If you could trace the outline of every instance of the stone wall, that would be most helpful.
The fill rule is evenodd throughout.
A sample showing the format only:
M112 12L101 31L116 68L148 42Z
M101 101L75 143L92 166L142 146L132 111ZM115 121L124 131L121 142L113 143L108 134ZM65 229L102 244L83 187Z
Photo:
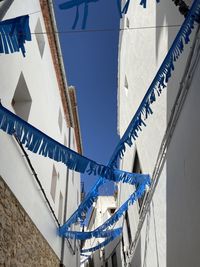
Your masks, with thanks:
M18 201L10 190L1 177L0 178L0 267L41 267L54 267L59 266L60 262L58 258L47 242L36 227L30 218L24 210Z

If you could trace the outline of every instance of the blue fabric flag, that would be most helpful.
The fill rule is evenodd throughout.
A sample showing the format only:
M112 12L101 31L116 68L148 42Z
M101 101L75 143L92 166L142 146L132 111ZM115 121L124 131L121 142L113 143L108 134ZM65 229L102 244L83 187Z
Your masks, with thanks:
M24 45L26 41L31 41L31 35L29 25L29 17L30 16L26 15L25 16L15 17L17 18L10 19L3 21L0 22L0 53L4 53L7 54L21 51L24 57L25 57L25 47Z
M35 153L37 153L50 158L56 161L64 163L70 169L83 173L87 172L90 175L100 175L110 180L115 181L120 181L132 184L135 184L136 180L142 179L143 176L148 178L148 175L143 175L133 174L126 172L121 171L108 167L99 164L83 156L59 143L22 119L5 108L0 103L0 129L11 135L14 134L22 144L24 144L27 149Z
M152 112L151 106L154 101L156 101L156 94L159 96L164 88L165 88L171 75L171 73L174 69L174 63L179 57L183 51L184 47L184 44L188 44L190 40L189 37L191 34L194 27L194 21L199 22L200 18L200 0L195 0L187 15L187 16L180 29L164 60L155 77L149 88L146 93L140 105L128 127L116 148L115 149L111 158L108 165L111 166L116 166L118 158L122 158L126 150L125 144L132 146L133 142L138 136L138 132L142 130L141 125L146 126L144 119L148 117ZM98 188L105 183L105 178L100 177L92 189L87 195L84 201L80 204L78 208L66 222L61 228L65 231L74 223L81 219L83 213L85 214L92 205L96 199L98 195ZM126 201L122 206L125 205Z

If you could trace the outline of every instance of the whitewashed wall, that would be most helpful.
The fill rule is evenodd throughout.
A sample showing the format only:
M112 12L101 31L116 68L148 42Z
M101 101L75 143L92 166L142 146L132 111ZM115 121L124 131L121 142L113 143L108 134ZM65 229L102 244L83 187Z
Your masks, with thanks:
M111 215L109 211L109 209L117 208L116 207L116 202L114 197L112 196L99 196L97 200L93 205L93 211L91 212L90 219L88 224L87 231L91 231L95 229L104 223ZM101 249L96 251L91 254L93 259L94 265L96 267L101 267L103 263L104 258L105 258L109 255L106 250L104 256L103 253L103 248ZM105 239L101 238L95 239L97 238L92 238L85 241L84 249L94 247L105 240ZM114 246L113 245L115 244L111 244L107 246L109 253L113 250ZM119 226L115 225L115 229ZM81 259L84 260L85 258ZM117 239L116 238L115 243Z
M1 60L0 73L1 81L0 94L1 102L5 107L14 112L11 103L21 72L23 72L24 77L32 99L32 104L28 120L28 122L58 141L64 144L64 139L66 138L65 144L68 144L69 134L69 129L66 125L57 81L48 42L46 34L44 35L45 43L43 57L41 57L35 35L32 34L32 41L26 43L26 56L25 58L19 53L0 56ZM42 234L59 257L61 252L61 239L57 234L57 226L48 208L37 184L21 152L13 138L0 131L0 174L4 179ZM65 165L61 163L57 163L51 160L30 152L27 152L32 163L56 215L58 216L59 198L60 191L65 199L66 177L67 169ZM30 28L33 34L38 20L39 18L43 29L41 30L45 32L44 22L42 16L39 1L27 0L25 5L22 0L15 0L8 11L4 19L8 19L17 16L34 13L30 17ZM68 218L80 202L80 175L76 172L72 182L72 173L70 170L69 184L68 193L69 191L67 210L67 216ZM50 192L53 165L59 174L59 178L57 184L55 203L52 198ZM59 110L61 110L62 118L62 131L60 131L58 122ZM74 136L73 129L71 129L72 134L71 147L76 149L73 140ZM76 257L71 255L70 261Z
M171 142L167 157L167 161L163 169L158 187L153 199L148 228L146 219L143 228L141 238L132 266L146 266L151 267L160 266L164 267L191 266L199 266L200 262L197 249L200 243L200 237L198 229L200 218L199 213L196 209L199 201L199 193L198 154L200 143L198 138L200 129L198 121L199 107L197 103L199 96L199 70L198 68L182 113ZM156 73L176 34L179 27L160 27L156 28L153 26L172 25L181 25L183 18L172 1L161 1L156 6L155 1L149 1L146 9L142 8L137 1L131 1L128 13L122 22L122 26L126 27L126 20L129 19L130 28L138 29L128 29L121 33L119 49L118 98L118 130L121 137ZM152 174L160 145L177 91L185 68L185 63L191 46L190 42L176 65L175 70L167 88L152 106L154 114L146 120L147 125L139 135L136 145L141 166L143 172ZM133 166L134 148L128 149L120 167L131 172ZM138 217L137 204L129 212L133 237L135 231ZM131 191L131 187L123 184L120 188L120 204L126 199ZM125 75L127 76L128 88L125 88ZM149 27L144 29L140 27Z

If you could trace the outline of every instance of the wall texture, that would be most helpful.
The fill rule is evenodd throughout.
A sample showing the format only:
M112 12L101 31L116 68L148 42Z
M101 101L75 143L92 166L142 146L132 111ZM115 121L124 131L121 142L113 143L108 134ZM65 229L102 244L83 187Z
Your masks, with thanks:
M54 267L59 266L60 263L58 258L34 224L8 187L0 176L0 267L8 266L11 267L24 267L28 266L35 267L43 266Z

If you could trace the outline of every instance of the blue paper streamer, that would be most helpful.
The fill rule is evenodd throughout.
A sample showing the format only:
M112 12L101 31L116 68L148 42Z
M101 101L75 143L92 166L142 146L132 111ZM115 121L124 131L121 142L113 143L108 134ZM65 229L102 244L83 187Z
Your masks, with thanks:
M108 238L104 241L96 246L91 248L81 250L81 253L84 253L93 252L101 248L106 246L107 245L117 237L121 235L121 233L115 236L112 236Z
M21 51L24 57L25 57L25 47L24 45L26 41L31 41L31 35L29 25L29 15L24 15L26 16L22 16L11 19L5 20L0 22L0 53L4 53L7 54Z
M116 166L118 158L122 158L126 150L126 144L132 146L133 142L138 136L138 132L142 130L141 125L146 126L142 117L147 119L150 114L152 114L151 104L156 101L156 94L159 96L164 88L165 88L171 75L171 73L174 69L174 62L178 59L184 48L184 44L186 44L190 41L189 37L191 34L194 27L194 21L199 22L200 16L200 0L195 0L187 15L187 16L180 29L164 60L155 77L149 88L146 93L140 105L128 127L116 148L115 149L111 158L108 165L111 166ZM98 188L105 183L105 178L100 177L92 189L87 195L84 201L80 204L78 208L60 229L67 231L71 224L76 222L83 217L81 215L86 213L96 199L98 195ZM141 4L144 3L142 0ZM122 206L125 205L126 201Z
M143 175L133 174L113 169L97 163L83 156L59 143L22 119L8 110L0 104L0 129L11 135L14 134L23 145L29 150L35 153L41 154L43 156L48 157L58 162L62 162L70 169L83 173L87 172L90 175L99 175L103 176L107 179L114 181L121 181L126 183L135 184L135 180L142 179ZM145 177L149 175L144 175Z
M100 235L99 234L110 226L111 226L116 222L119 220L119 219L124 213L128 208L131 205L139 198L144 194L146 187L150 185L150 176L140 179L136 182L136 187L137 187L136 191L132 194L130 196L126 202L108 219L100 226L91 232L87 232L94 236L94 232L96 235ZM71 222L69 219L64 225L59 228L59 235L61 236L65 236L65 235L68 231L69 226L70 228Z
M114 236L114 237L122 233L122 228L117 228L115 229L103 231L96 231L96 230L88 232L71 231L67 231L64 235L64 237L72 239L82 240L91 239L92 237L99 238L108 238Z
M139 131L142 131L142 126L146 126L145 121L153 112L151 108L152 103L156 101L156 95L159 97L163 90L166 86L169 80L174 69L174 64L184 50L184 45L190 41L189 37L194 27L194 22L199 21L200 15L200 1L196 0L193 4L174 41L156 75L146 93L140 105L128 127L120 141L117 146L113 155L111 159L112 165L116 165L118 158L122 158L126 150L126 145L131 146L138 136Z

